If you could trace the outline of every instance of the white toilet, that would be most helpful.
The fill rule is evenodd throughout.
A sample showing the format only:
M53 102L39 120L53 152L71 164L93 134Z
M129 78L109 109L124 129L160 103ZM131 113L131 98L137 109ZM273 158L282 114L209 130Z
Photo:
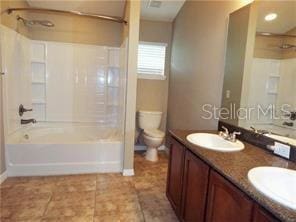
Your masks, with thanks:
M147 111L142 110L138 111L138 118L140 130L141 128L144 142L147 146L147 151L145 157L147 160L152 161L157 161L158 159L158 149L161 145L165 136L165 133L158 129L160 125L161 122L162 112L154 111Z

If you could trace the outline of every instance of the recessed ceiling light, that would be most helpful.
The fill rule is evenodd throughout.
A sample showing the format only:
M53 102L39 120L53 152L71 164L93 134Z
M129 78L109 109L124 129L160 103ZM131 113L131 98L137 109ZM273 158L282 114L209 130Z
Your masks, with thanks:
M265 18L266 21L271 21L277 18L277 14L275 13L270 13L266 15Z

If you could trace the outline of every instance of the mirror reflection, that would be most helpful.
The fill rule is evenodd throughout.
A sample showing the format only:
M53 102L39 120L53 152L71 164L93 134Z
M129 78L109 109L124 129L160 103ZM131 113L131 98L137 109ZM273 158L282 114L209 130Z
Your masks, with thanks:
M249 6L249 16L245 23L247 27L245 49L238 54L238 43L233 43L231 37L234 32L241 33L238 29L243 29L244 27L235 26L233 20L242 20L246 17L243 10L233 13L230 17L229 33L227 47L227 58L231 56L237 56L244 57L241 70L242 76L240 77L241 81L233 81L233 75L240 76L236 73L230 74L230 73L238 70L237 63L231 64L226 60L224 85L223 90L222 107L232 108L236 110L236 114L234 120L219 118L223 121L226 121L239 126L290 144L296 145L296 56L296 2L292 1L289 2L267 1L256 3L256 7ZM233 93L235 88L239 88L241 92L240 96ZM253 49L252 53L247 52L252 45ZM255 13L256 19L251 20ZM253 30L253 35L248 34Z

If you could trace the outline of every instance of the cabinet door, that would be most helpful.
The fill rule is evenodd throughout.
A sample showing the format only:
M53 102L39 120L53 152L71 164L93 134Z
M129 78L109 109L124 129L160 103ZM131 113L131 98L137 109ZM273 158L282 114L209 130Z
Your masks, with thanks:
M168 168L167 189L167 196L172 205L173 208L178 216L180 215L181 199L182 189L183 169L184 165L185 149L181 144L174 139L172 137L170 147L169 165Z
M208 184L209 170L209 166L189 151L186 151L185 160L185 164L183 184L182 212L182 217L183 221L189 222L193 222L204 221L205 217L205 211L207 191Z
M238 222L236 221L245 222L250 222L252 219L252 207L253 205L249 198L237 188L217 173L212 170L210 174L209 191L207 205L207 212L206 221L211 222Z
M260 207L256 204L254 208L253 219L252 221L255 222L277 222L279 221L266 211Z

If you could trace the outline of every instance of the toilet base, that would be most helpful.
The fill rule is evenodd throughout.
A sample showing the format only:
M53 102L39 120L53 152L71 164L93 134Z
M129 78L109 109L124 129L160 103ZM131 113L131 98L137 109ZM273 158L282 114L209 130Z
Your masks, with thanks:
M158 161L158 149L154 147L147 147L147 152L146 150L145 158L146 160L155 162Z

